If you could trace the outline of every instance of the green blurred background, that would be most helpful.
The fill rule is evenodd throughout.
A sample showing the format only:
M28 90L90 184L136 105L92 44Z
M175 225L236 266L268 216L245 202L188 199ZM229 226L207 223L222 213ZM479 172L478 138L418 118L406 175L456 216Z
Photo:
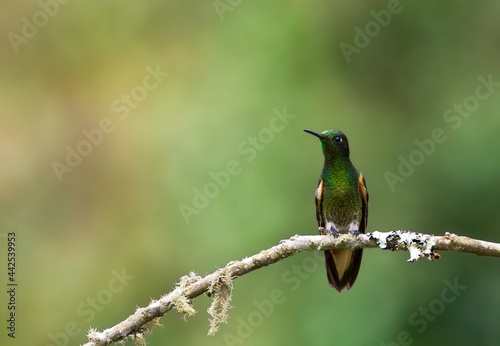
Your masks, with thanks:
M319 131L332 128L343 130L349 136L352 161L366 176L370 195L368 231L402 229L437 234L448 232L499 242L498 200L500 105L500 90L494 89L461 123L444 121L443 113L475 95L479 75L500 82L500 4L495 1L442 1L438 3L401 2L385 27L377 23L372 12L387 13L388 1L350 2L150 1L69 2L57 6L48 0L50 17L38 3L1 3L0 98L1 211L1 320L8 319L6 285L6 232L17 231L18 280L16 341L9 339L3 322L1 343L24 345L76 345L86 342L85 333L91 326L101 330L116 324L140 307L170 291L181 276L193 271L205 275L233 260L257 253L295 234L317 234L313 199L323 160L317 140L302 132L303 127ZM499 339L500 275L499 259L443 252L441 261L407 263L408 254L366 249L360 275L352 290L339 294L328 286L323 263L311 253L301 254L236 280L229 322L213 337L207 336L209 297L195 299L197 314L186 321L171 311L147 339L149 345L298 345L497 344ZM56 161L64 165L68 146L74 149L85 138L81 131L96 129L105 117L116 127L75 168L58 179L52 165ZM221 172L233 160L239 164L239 173L187 222L178 208L182 203L192 206L195 193L214 181L209 172ZM407 177L390 188L386 176L388 171L398 175L401 156L406 159L418 148L414 141L430 139L435 128L442 128L447 138ZM142 99L123 121L111 105L133 89ZM365 32L367 24L373 38L347 61L340 47L342 42L355 46L356 27ZM139 92L148 67L170 74L144 95ZM265 130L283 109L293 115L278 133ZM273 293L282 292L280 301L266 317L254 305L270 299ZM252 156L241 151L251 147L249 136L266 140ZM445 288L455 281L466 288L455 294ZM124 269L129 278L120 285L113 277ZM47 23L29 31L27 22L43 24Z

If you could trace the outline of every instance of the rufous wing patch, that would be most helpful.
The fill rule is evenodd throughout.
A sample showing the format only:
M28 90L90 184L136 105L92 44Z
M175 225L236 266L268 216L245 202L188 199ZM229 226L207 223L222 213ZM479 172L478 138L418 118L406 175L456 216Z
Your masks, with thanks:
M366 183L364 178L361 172L360 173L359 179L358 181L358 185L360 193L362 200L362 217L359 228L359 232L364 234L367 226L368 210L368 205L369 195L366 187Z
M365 184L364 180L363 175L361 172L358 180L358 184L359 190L364 201L364 203L367 203L368 197L368 193Z
M319 185L315 192L315 196L317 200L321 200L322 199L323 187L323 180L320 180Z
M320 229L325 227L325 223L324 222L322 213L323 213L323 185L323 181L324 180L320 179L318 188L316 190L315 194L316 212L316 216L318 224L318 225Z

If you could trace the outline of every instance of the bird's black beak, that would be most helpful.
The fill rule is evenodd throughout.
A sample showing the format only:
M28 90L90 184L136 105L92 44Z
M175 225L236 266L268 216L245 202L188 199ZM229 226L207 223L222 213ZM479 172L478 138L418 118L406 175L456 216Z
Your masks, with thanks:
M313 135L321 139L322 138L324 137L321 134L311 130L305 129L303 131Z

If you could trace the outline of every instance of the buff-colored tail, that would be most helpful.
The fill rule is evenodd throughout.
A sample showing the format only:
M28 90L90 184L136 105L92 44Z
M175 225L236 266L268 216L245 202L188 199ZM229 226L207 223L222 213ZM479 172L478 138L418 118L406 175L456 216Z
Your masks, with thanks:
M330 286L341 292L343 289L348 290L352 287L357 277L361 262L363 250L359 249L354 251L347 249L337 249L333 250L325 250L325 261L328 279Z

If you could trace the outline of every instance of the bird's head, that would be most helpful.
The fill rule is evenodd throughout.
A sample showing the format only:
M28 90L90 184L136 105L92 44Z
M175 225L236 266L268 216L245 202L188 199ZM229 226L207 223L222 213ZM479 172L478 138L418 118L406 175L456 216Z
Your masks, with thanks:
M333 159L337 157L349 158L349 149L348 142L347 138L345 134L339 130L327 130L320 133L305 129L304 131L315 136L319 138L322 149L326 160Z

